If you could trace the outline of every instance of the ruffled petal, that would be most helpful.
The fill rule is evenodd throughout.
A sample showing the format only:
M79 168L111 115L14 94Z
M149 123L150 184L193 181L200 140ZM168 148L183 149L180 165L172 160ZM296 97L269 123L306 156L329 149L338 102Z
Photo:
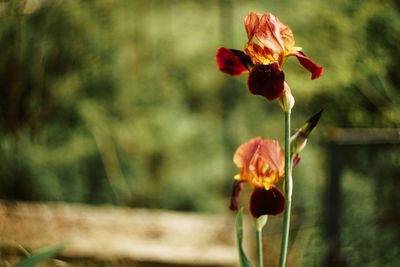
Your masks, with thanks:
M240 177L241 180L249 180L250 170L249 171L251 161L259 146L263 141L260 137L255 137L257 138L253 138L248 142L243 144L236 150L234 154L233 161L237 167L241 170Z
M229 209L234 211L238 210L238 199L240 192L242 189L243 188L242 183L241 181L235 181L235 182L232 193L231 198L230 205Z
M258 187L254 188L253 192L250 199L250 211L253 217L257 218L263 215L275 215L279 214L283 212L285 208L285 200L284 196L280 190L274 186L270 186L270 190L267 190L263 187Z
M258 28L260 19L263 15L263 14L250 12L250 14L245 17L244 22L245 27L249 41L252 42L255 33Z
M259 144L259 146L256 152L252 158L250 162L250 169L254 170L254 174L258 177L269 177L273 173L275 173L275 178L270 182L276 184L284 175L284 170L285 158L284 151L279 144L278 140L263 140L263 142Z
M291 49L294 45L294 38L291 30L288 25L283 23L276 17L270 13L266 13L260 18L258 26L254 34L258 40L262 45L271 49L278 55L283 55L287 51Z
M234 76L238 76L244 72L248 71L248 69L252 63L250 58L241 51L232 49L228 49L221 46L217 51L216 58L216 62L219 70L230 75Z
M265 97L270 101L280 97L284 89L284 72L280 68L278 62L274 62L268 65L257 65L252 68L249 75L248 80L248 86L251 93L257 95L261 95Z
M288 55L292 55L296 56L301 65L310 72L312 73L312 77L311 78L312 80L316 79L322 75L323 73L323 67L322 67L317 64L312 60L309 58L305 56L305 54L300 51L295 51L291 53Z

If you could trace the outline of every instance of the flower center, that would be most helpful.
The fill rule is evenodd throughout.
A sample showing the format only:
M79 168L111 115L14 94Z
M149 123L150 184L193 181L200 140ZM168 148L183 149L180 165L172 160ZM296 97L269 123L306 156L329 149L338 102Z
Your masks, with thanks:
M253 177L251 182L249 182L250 184L253 188L257 186L263 187L266 189L264 190L269 190L271 185L274 184L276 184L276 177L277 177L275 172L269 172L266 176L262 177L258 176L255 176Z
M249 43L247 43L244 48L244 53L250 57L254 65L268 65L272 62L279 61L272 56L274 55L272 50L267 47L265 47L261 44L259 45L253 42Z

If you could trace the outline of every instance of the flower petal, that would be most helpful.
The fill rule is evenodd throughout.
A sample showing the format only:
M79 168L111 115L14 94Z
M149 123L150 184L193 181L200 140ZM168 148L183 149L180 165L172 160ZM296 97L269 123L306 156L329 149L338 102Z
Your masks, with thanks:
M248 182L253 188L259 186L265 182L263 179L268 178L268 182L272 184L277 184L284 175L284 151L280 146L278 140L263 140L259 137L257 137L252 139L248 142L241 145L235 152L233 160L235 164L240 170L240 174L235 179Z
M253 138L248 142L243 144L235 151L234 155L233 160L235 164L241 171L241 179L244 180L249 176L249 172L250 163L256 151L259 146L263 141L260 137L255 137L257 138Z
M301 65L310 72L312 73L312 77L311 78L312 80L316 79L322 75L323 73L323 67L322 67L318 65L313 61L309 58L305 56L305 54L300 51L295 51L291 53L288 55L292 55L296 56Z
M257 218L265 214L270 215L275 215L279 214L283 212L285 208L285 199L282 193L278 188L274 186L270 186L270 190L267 190L263 187L257 187L254 189L250 199L250 211L253 217Z
M254 175L258 177L270 177L272 173L275 173L275 178L269 182L275 184L284 176L284 170L285 158L284 151L279 144L278 140L263 140L263 142L259 144L258 148L251 160L250 165L250 169L254 171Z
M261 95L265 97L269 100L273 100L277 98L282 94L284 87L284 72L280 68L278 62L274 62L268 65L257 65L252 68L249 75L248 80L248 86L251 93L257 95Z
M249 41L253 41L252 40L254 37L255 32L258 28L260 19L263 15L263 14L251 12L250 14L245 17L244 21L245 27L248 37Z
M234 211L238 210L238 199L240 192L241 191L243 187L242 185L242 181L235 181L235 182L232 193L231 198L230 205L229 209Z
M243 52L244 51L233 49L229 49L233 54L235 57L239 59L241 63L245 66L247 70L251 70L251 69L254 65L250 57Z
M219 69L223 72L233 76L237 76L247 71L249 66L252 65L250 58L241 51L232 49L228 49L221 46L217 51L216 58L217 65Z
M268 47L273 50L277 54L281 54L281 55L285 52L290 50L294 45L294 38L291 30L288 25L283 23L276 17L270 13L265 13L260 19L258 27L255 32L255 36L262 45Z

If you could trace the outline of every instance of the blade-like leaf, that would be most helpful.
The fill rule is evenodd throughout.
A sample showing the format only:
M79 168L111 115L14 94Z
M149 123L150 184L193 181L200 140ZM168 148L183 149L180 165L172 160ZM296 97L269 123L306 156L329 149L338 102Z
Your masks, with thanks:
M254 267L254 266L250 261L246 255L242 245L243 235L243 217L242 212L243 214L243 208L241 208L238 212L237 214L236 227L237 245L238 247L239 267Z
M43 249L35 252L26 258L18 262L11 267L32 267L36 265L44 262L54 257L62 251L65 247L64 245L57 245L59 246L55 246L48 248Z

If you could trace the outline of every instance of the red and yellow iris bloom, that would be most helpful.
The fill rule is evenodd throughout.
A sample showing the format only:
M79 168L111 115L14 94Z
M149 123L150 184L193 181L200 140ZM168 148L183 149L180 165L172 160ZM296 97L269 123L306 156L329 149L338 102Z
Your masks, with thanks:
M239 168L240 172L235 178L235 183L232 195L230 209L237 210L238 206L237 200L242 187L242 182L247 182L253 189L250 200L250 213L256 218L266 214L271 215L276 215L282 213L285 207L285 199L283 194L276 186L280 180L284 177L284 165L285 158L284 151L276 140L262 140L259 136L242 145L236 150L233 159L235 165Z
M274 100L282 95L284 88L284 81L285 75L282 68L288 56L296 56L301 65L308 70L312 74L311 79L313 80L321 76L323 72L323 68L307 57L301 52L301 48L294 46L295 42L292 32L288 25L283 23L276 17L270 13L263 14L251 12L244 20L245 28L247 33L248 39L243 51L233 49L229 49L222 47L218 49L216 57L218 68L223 72L233 76L237 76L245 72L250 71L248 79L248 86L251 93L264 96L269 100Z

